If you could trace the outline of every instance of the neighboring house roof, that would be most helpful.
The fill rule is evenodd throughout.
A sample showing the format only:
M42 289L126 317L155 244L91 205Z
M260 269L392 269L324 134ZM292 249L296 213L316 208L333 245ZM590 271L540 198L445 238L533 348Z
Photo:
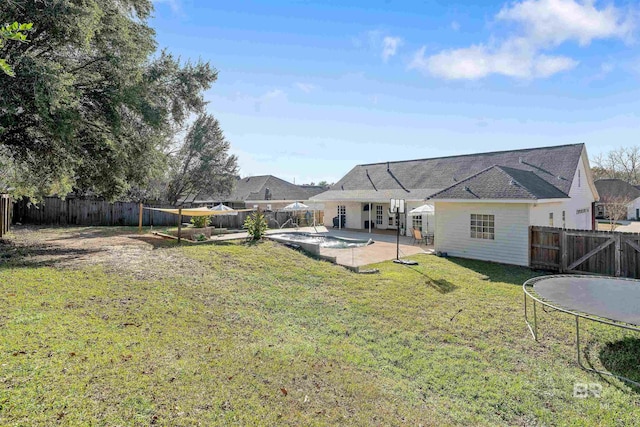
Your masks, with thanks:
M545 199L568 198L568 195L530 171L522 170L500 166L492 166L429 197L433 199L527 199L533 200Z
M602 201L621 198L628 198L632 201L640 196L640 189L636 188L636 186L632 185L627 182L620 179L601 179L594 182L594 183Z
M436 158L357 165L326 192L313 197L312 200L381 201L391 198L401 198L411 200L423 200L446 189L450 189L465 179L475 177L475 183L489 184L490 177L498 181L490 183L491 187L482 198L507 198L499 195L514 193L509 183L513 180L520 183L521 190L513 195L523 199L540 198L566 198L570 190L574 175L584 149L584 144L567 145ZM489 172L494 165L501 168ZM475 198L469 195L464 198ZM458 198L463 198L461 193Z
M274 176L270 175L264 175L236 179L234 190L228 195L200 195L195 198L194 203L229 202L236 202L270 200L307 200L314 195L324 191L324 188L317 186L302 186L296 185Z

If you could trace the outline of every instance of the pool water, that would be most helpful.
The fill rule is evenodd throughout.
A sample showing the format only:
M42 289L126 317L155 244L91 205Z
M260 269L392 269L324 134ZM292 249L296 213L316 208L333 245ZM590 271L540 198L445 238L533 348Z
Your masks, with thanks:
M316 244L324 248L335 248L339 249L344 248L353 248L366 246L373 243L373 239L365 240L348 239L325 235L294 232L287 233L271 234L266 237L268 237L295 243L303 243Z

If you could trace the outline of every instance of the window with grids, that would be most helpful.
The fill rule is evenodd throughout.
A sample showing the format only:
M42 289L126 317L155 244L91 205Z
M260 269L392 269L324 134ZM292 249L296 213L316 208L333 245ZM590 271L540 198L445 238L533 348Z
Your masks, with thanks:
M471 214L470 227L470 238L486 239L495 240L495 215L479 214Z
M381 205L376 205L376 224L378 225L382 225L383 223L383 206Z
M415 215L417 216L413 216L412 223L414 229L417 229L422 230L422 216L420 215Z

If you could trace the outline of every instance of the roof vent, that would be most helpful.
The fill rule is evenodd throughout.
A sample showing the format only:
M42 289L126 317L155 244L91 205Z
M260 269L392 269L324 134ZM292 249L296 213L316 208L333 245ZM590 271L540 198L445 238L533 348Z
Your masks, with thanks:
M469 187L465 186L464 187L465 192L466 191L470 191Z
M457 180L455 176L451 178L453 179L452 180L455 182L457 182Z
M341 185L341 189L344 190L344 185Z
M524 161L522 157L519 157L519 163L522 164L524 163Z
M557 176L558 181L559 180L562 180L563 178L561 176Z
M265 200L271 200L272 196L271 192L269 188L265 188Z
M387 162L387 171L390 171L390 164L391 163Z
M509 183L512 187L513 186L517 184L516 183L512 178Z

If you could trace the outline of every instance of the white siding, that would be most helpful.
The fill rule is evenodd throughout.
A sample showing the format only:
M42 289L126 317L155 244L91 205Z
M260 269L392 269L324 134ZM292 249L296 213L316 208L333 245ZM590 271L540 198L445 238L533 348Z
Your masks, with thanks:
M435 250L454 256L527 266L529 262L529 236L528 232L529 220L529 208L527 204L439 202L435 200L435 220L436 224L435 239ZM495 240L470 238L470 218L471 214L487 214L495 216Z
M636 213L636 209L640 209L640 198L637 198L630 203L628 207L628 212L627 219L631 220L635 220L638 219Z
M537 203L531 206L530 215L530 224L538 226L547 226L562 227L570 229L592 230L592 204L595 200L588 180L590 176L585 170L589 166L586 154L583 154L574 174L572 184L569 193L570 198L564 201L551 203ZM553 212L553 225L549 221L549 214ZM563 224L562 216L563 210L565 214L565 220Z

